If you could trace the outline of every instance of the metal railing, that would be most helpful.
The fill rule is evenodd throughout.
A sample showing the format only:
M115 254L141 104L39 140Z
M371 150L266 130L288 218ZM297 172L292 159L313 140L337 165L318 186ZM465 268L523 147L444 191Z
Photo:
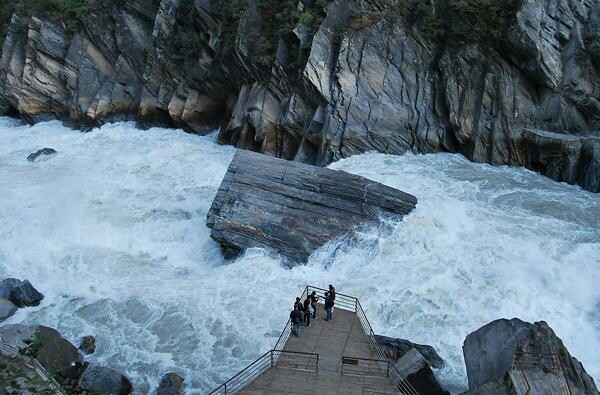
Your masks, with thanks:
M20 349L0 341L0 353L5 354L6 356L15 358L20 360L24 364L35 371L40 378L46 382L47 382L50 387L52 387L56 394L65 395L67 394L62 387L46 369L36 359L22 354Z
M561 393L568 395L573 395L564 371L560 358L557 354L520 352L516 352L513 358L511 370L517 373L514 377L518 382L513 384L519 388L515 388L520 394L527 395L531 392L531 387L526 375L525 371L529 369L534 369L538 368L548 372L552 372L556 379L556 383Z
M377 340L374 332L359 300L355 297L336 292L335 303L334 308L339 308L353 312L357 315L362 327L368 338L372 348L379 361L387 362L387 358ZM389 377L398 388L403 395L419 395L409 382L399 373L395 367L389 364ZM314 291L323 301L324 293L329 291L328 290L308 285L303 294L309 295Z
M372 359L356 357L342 356L341 363L341 374L344 375L365 376L372 377L384 377L389 378L390 374L391 363L386 360Z
M253 381L270 368L275 367L318 372L319 359L319 355L314 353L295 352L282 350L276 350L274 349L267 352L241 371L211 392L210 391L209 395L225 394L224 395L234 394L242 389L249 383Z
M371 360L379 365L379 370L387 371L386 375L396 386L402 395L420 395L387 359L376 339L375 334L358 299L352 296L336 292L335 308L354 312L357 316L374 352L378 359ZM281 358L281 367L286 367L281 355L295 354L284 349L292 330L292 324L289 318L274 348L263 355L243 370L208 394L232 394L240 390L259 376L272 366L277 366ZM325 303L324 293L329 291L325 289L308 285L304 290L299 299L303 302L314 291L319 300L320 305ZM312 353L296 353L315 356L316 362L316 371L318 371L318 363L319 355ZM289 367L295 369L296 367Z

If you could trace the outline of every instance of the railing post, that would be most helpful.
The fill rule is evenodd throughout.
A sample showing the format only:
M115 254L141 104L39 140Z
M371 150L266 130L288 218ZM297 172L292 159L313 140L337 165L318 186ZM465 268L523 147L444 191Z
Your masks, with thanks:
M270 359L271 367L275 366L274 365L273 358L273 350L271 350L270 355Z
M224 385L225 391L225 395L227 395L227 383L226 381Z

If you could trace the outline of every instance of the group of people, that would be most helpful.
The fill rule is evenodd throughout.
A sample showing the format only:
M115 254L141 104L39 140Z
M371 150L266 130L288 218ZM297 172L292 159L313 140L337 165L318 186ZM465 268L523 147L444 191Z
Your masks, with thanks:
M310 295L308 295L304 301L297 297L293 309L290 314L290 318L292 325L292 331L295 336L300 336L300 329L303 323L309 328L311 325L311 319L318 319L317 314L317 307L320 298L314 290ZM324 303L326 314L325 322L333 319L333 310L335 303L336 292L334 287L330 283L329 287L329 291L324 294L325 299Z

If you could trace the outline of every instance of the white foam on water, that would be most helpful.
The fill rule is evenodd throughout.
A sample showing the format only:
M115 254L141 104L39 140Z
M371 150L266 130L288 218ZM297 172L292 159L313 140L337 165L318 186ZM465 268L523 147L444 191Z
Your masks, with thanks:
M89 358L123 371L132 379L137 393L147 393L156 386L162 373L173 370L184 376L191 393L205 393L247 365L275 344L294 298L308 283L322 287L334 282L338 291L359 297L376 332L433 345L449 365L438 374L452 388L465 388L466 380L461 348L465 335L499 317L547 321L596 380L600 380L600 362L596 355L600 340L600 198L577 187L557 183L525 170L474 164L457 155L406 155L398 157L371 153L352 157L330 166L364 176L418 196L418 209L401 221L388 217L386 226L364 230L354 238L335 241L315 253L308 265L285 270L276 254L254 249L233 262L225 262L205 225L205 217L235 149L214 144L214 136L201 137L166 129L137 130L131 123L116 123L85 134L52 122L23 127L10 119L0 119L0 276L28 278L47 297L39 308L21 309L9 322L39 323L55 327L75 343L82 335L97 335L98 352ZM30 163L26 156L43 147L55 148L59 154Z

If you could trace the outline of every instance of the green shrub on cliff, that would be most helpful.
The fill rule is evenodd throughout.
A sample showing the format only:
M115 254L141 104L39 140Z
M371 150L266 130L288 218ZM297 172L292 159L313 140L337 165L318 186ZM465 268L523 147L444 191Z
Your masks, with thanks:
M56 13L65 16L80 18L86 15L98 5L99 1L89 0L25 0L25 10L28 15L46 15L50 13Z
M411 23L426 37L436 41L444 40L449 44L454 46L477 42L493 43L505 37L516 19L516 14L522 0L418 0L410 14Z

